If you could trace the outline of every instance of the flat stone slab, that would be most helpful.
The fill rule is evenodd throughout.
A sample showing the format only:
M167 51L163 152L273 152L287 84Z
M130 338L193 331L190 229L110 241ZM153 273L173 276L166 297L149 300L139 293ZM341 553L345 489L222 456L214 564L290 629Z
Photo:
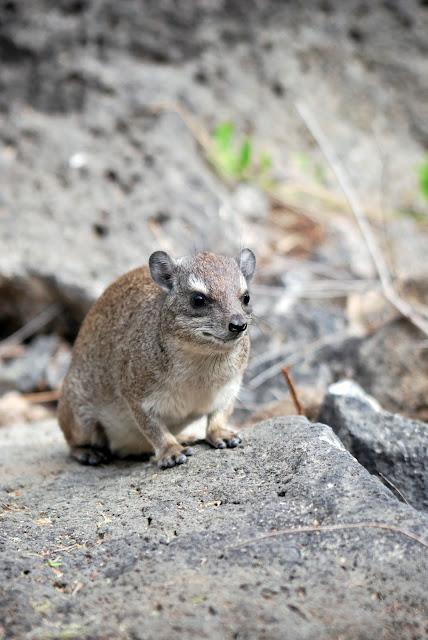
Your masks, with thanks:
M203 445L195 446L195 454L187 465L160 472L153 463L124 461L97 468L82 467L70 460L56 422L4 428L0 432L0 638L26 640L65 639L119 639L206 638L222 640L264 639L423 639L428 631L428 517L400 502L347 452L329 427L293 417L264 422L244 433L244 445L234 450L213 450Z

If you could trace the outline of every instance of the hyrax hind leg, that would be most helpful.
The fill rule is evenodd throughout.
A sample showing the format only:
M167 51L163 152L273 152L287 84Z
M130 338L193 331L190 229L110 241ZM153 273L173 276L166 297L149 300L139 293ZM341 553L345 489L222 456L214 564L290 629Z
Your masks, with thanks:
M58 413L59 424L70 447L71 456L84 465L99 465L97 464L108 462L111 457L111 453L108 445L108 441L103 427L91 414L89 409L81 405L77 411L72 407L66 395L63 395L60 401Z

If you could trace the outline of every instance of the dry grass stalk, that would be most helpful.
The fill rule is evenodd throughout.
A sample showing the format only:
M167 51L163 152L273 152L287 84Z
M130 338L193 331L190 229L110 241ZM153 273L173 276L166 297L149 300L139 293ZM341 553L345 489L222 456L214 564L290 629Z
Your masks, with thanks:
M157 113L164 112L174 112L180 117L199 145L207 152L211 151L212 147L212 141L209 134L202 125L187 108L178 102L161 102L152 107L153 112Z
M27 394L23 394L24 399L31 404L42 404L46 403L55 402L59 400L61 393L61 389L57 389L53 390Z
M299 399L296 387L294 382L289 371L288 367L283 367L282 372L287 384L295 407L298 415L305 415L304 409Z
M180 118L204 153L208 164L213 171L218 175L218 172L210 160L210 156L213 150L213 141L208 130L203 125L186 107L178 102L163 102L154 105L152 109L154 113L171 112L176 113ZM306 228L304 236L308 242L308 236L313 234L317 239L322 233L322 228L320 222L324 222L324 217L317 213L309 212L301 207L292 204L277 190L270 190L266 193L270 201L272 214L278 213L278 210L284 209L289 214L293 214L298 218L300 222L305 221L307 226L312 226L309 235ZM221 174L221 178L223 182L228 189L232 189L235 184L234 180L229 178L225 175ZM276 220L274 215L273 223L277 224ZM329 196L334 199L334 193Z
M397 486L383 474L379 471L378 474L388 485L394 489L397 494L401 497L404 502L410 506L410 504L406 498Z
M428 542L414 533L393 525L389 525L385 523L371 522L354 523L318 526L307 526L281 529L260 535L254 538L243 541L236 544L228 546L227 548L234 549L253 544L263 540L284 535L291 535L316 532L319 533L353 529L380 529L400 534L416 542L426 548L428 548Z
M384 296L401 314L428 336L428 322L407 302L400 297L395 290L390 273L385 260L378 246L359 200L346 172L341 164L318 123L307 107L301 103L297 103L296 108L305 125L317 143L331 168L346 198L363 237L376 269Z
M278 362L262 371L251 379L248 383L249 388L253 390L258 388L267 381L279 374L286 365L290 366L294 365L308 357L313 355L318 351L326 346L331 346L336 344L340 344L343 339L347 337L347 331L341 331L336 333L323 336L304 346L297 344L297 349L290 353L287 349L287 362Z

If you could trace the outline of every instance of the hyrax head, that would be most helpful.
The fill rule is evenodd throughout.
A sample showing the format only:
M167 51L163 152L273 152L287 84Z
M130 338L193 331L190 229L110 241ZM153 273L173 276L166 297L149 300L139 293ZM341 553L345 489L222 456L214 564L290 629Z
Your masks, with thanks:
M163 308L163 322L170 333L196 350L207 351L227 351L233 348L246 333L251 317L250 295L248 289L255 270L256 260L251 249L243 249L237 259L206 252L175 260L165 252L157 251L150 256L149 263L152 280L167 293Z

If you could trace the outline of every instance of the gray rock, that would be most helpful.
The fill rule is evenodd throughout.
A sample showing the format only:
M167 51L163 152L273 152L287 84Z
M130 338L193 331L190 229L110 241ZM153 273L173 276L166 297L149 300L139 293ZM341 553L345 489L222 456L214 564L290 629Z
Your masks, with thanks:
M47 336L41 335L33 339L31 343L25 348L24 354L20 357L14 359L7 363L0 362L0 394L12 390L17 390L25 393L37 390L41 383L46 387L46 376L47 370L52 370L53 364L49 366L52 359L60 344L60 339L54 335ZM53 379L52 373L50 378Z
M392 412L400 412L408 416L424 420L428 420L427 396L428 392L428 352L424 346L425 338L421 333L406 321L398 319L377 331L367 338L355 343L354 359L348 360L350 367L355 373L355 377L363 388L376 398L384 408Z
M66 342L61 342L53 358L49 362L45 372L46 386L51 389L59 389L61 386L69 367L71 360L71 348Z
M315 387L323 393L334 380L330 360L330 353L327 348L331 341L343 343L345 332L345 318L343 310L338 307L323 305L315 302L293 301L289 308L281 307L281 296L266 295L255 286L254 301L256 319L252 328L252 353L250 363L245 375L245 383L240 393L238 406L254 408L254 404L268 403L278 399L288 390L281 369L283 365L292 366L293 377L298 385ZM286 290L283 298L288 295Z
M330 386L319 415L319 420L330 425L346 447L370 472L384 479L386 484L397 488L407 501L417 509L428 509L428 468L426 463L428 455L428 425L424 422L407 419L397 414L392 414L382 410L376 400L367 395L357 384L351 381L341 381Z
M329 384L345 378L355 380L364 390L375 398L385 410L419 420L428 421L427 395L428 391L428 355L423 334L408 322L400 318L396 319L381 327L371 334L362 338L348 335L342 328L346 325L343 317L332 333L328 332L319 345L312 349L310 341L307 347L302 343L301 355L293 369L293 373L299 374L302 362L302 369L308 372L307 380L302 380L306 384L317 384L320 379L326 393ZM306 317L301 320L302 326L310 322L312 317L308 305ZM286 321L287 325L293 316L291 315ZM324 313L329 314L328 305ZM318 369L319 375L314 377ZM300 378L296 375L297 383Z
M244 445L232 451L215 451L199 444L189 464L161 473L152 464L124 461L98 468L82 468L68 458L65 445L55 422L0 430L0 499L1 509L0 550L0 630L4 637L31 640L45 638L112 639L167 639L172 635L223 640L262 638L283 640L285 634L294 640L368 639L384 637L393 640L423 639L425 633L428 583L427 516L398 501L392 493L355 461L328 427L297 418L264 422L245 434ZM284 532L280 530L321 525L321 530Z
M182 254L202 246L231 252L245 239L246 227L232 217L225 221L219 215L224 199L224 186L213 174L193 135L170 105L183 104L209 130L226 119L235 123L237 130L254 132L255 153L267 149L277 171L287 168L285 179L304 183L309 177L298 169L297 155L305 151L311 167L324 162L294 107L297 98L306 101L316 114L322 114L323 127L350 173L358 192L371 202L379 192L382 175L387 174L388 207L423 210L415 185L415 168L424 156L427 77L425 70L427 13L416 0L410 0L405 21L394 3L322 3L310 7L303 3L236 1L232 3L182 1L178 10L175 2L118 3L114 1L53 3L47 15L44 1L24 3L3 3L0 8L0 169L2 178L0 208L0 277L29 280L30 274L64 293L77 307L77 320L105 285L124 271L145 261L152 250L159 248ZM338 188L335 180L327 175L323 180L332 189ZM384 158L380 156L377 138L381 139Z
M266 223L270 208L269 199L262 189L254 185L242 183L238 185L232 195L231 201L229 205L231 211L236 213L241 218Z

